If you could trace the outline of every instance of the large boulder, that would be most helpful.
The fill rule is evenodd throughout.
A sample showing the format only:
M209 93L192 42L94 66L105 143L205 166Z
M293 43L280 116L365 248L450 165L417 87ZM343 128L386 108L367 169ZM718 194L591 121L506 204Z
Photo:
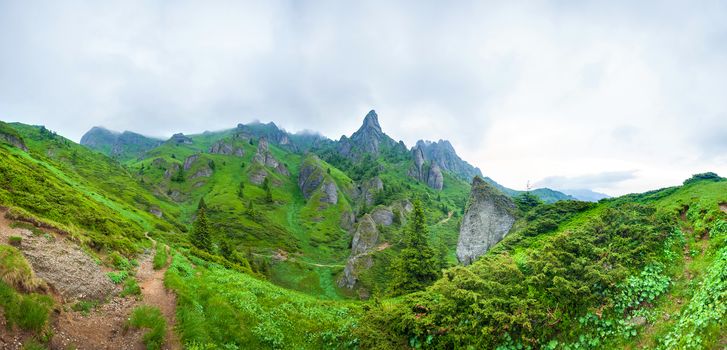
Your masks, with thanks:
M376 224L384 226L391 226L394 222L394 213L391 208L381 206L374 209L371 213L371 215Z
M208 152L212 154L233 155L240 157L244 156L244 152L243 148L235 147L227 142L222 140L216 142L209 147Z
M465 213L461 224L456 254L459 261L464 265L468 265L485 253L508 234L515 221L515 211L516 207L512 200L497 189L478 176L473 179L471 192Z
M343 274L339 280L338 285L343 288L353 289L361 272L370 268L373 264L373 260L371 254L375 249L379 237L379 233L376 224L371 215L367 214L360 219L355 231L352 243L351 253L344 269Z
M377 176L363 181L362 181L357 190L354 197L358 198L368 206L373 205L375 198L377 193L383 190L384 186L383 181Z

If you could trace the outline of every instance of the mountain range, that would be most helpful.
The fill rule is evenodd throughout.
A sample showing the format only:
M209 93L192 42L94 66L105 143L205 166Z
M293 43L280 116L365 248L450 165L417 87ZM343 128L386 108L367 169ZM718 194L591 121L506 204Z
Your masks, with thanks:
M273 123L238 124L235 128L158 140L130 132L113 132L96 126L78 144L42 126L0 122L0 305L4 322L0 342L14 348L33 346L37 348L184 348L362 349L539 348L556 349L611 348L701 349L723 347L727 340L724 330L727 254L727 180L713 173L696 174L679 186L591 202L578 201L561 192L541 188L525 193L503 187L460 158L448 141L419 141L411 148L383 133L375 111L370 111L357 131L336 141L311 132L290 134Z

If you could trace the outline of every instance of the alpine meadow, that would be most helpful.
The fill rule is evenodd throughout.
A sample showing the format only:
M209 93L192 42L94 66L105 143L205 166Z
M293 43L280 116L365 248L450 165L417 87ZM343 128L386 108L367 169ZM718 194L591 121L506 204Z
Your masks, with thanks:
M725 119L727 8L722 3L537 2L302 2L53 2L0 1L0 78L0 349L549 349L727 349L727 177L727 125Z

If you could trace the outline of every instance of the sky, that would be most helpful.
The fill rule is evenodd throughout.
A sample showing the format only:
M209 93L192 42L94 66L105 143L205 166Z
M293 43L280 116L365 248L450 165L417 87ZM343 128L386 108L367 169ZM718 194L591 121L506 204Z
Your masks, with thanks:
M166 138L177 132L192 133L229 128L255 120L272 121L289 131L314 130L334 140L357 129L368 110L376 109L384 132L412 147L418 139L449 139L461 156L501 184L523 190L527 183L559 189L585 188L616 195L676 185L696 172L714 171L727 176L727 1L312 1L66 1L0 0L0 120L41 124L77 142L85 131L96 125Z

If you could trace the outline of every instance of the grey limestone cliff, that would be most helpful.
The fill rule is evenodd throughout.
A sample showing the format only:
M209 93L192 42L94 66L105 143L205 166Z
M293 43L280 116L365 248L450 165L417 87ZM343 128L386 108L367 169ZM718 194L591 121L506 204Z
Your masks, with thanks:
M474 177L472 185L472 189L460 229L456 253L458 260L465 265L469 265L506 236L515 222L515 205L510 198L479 177Z

